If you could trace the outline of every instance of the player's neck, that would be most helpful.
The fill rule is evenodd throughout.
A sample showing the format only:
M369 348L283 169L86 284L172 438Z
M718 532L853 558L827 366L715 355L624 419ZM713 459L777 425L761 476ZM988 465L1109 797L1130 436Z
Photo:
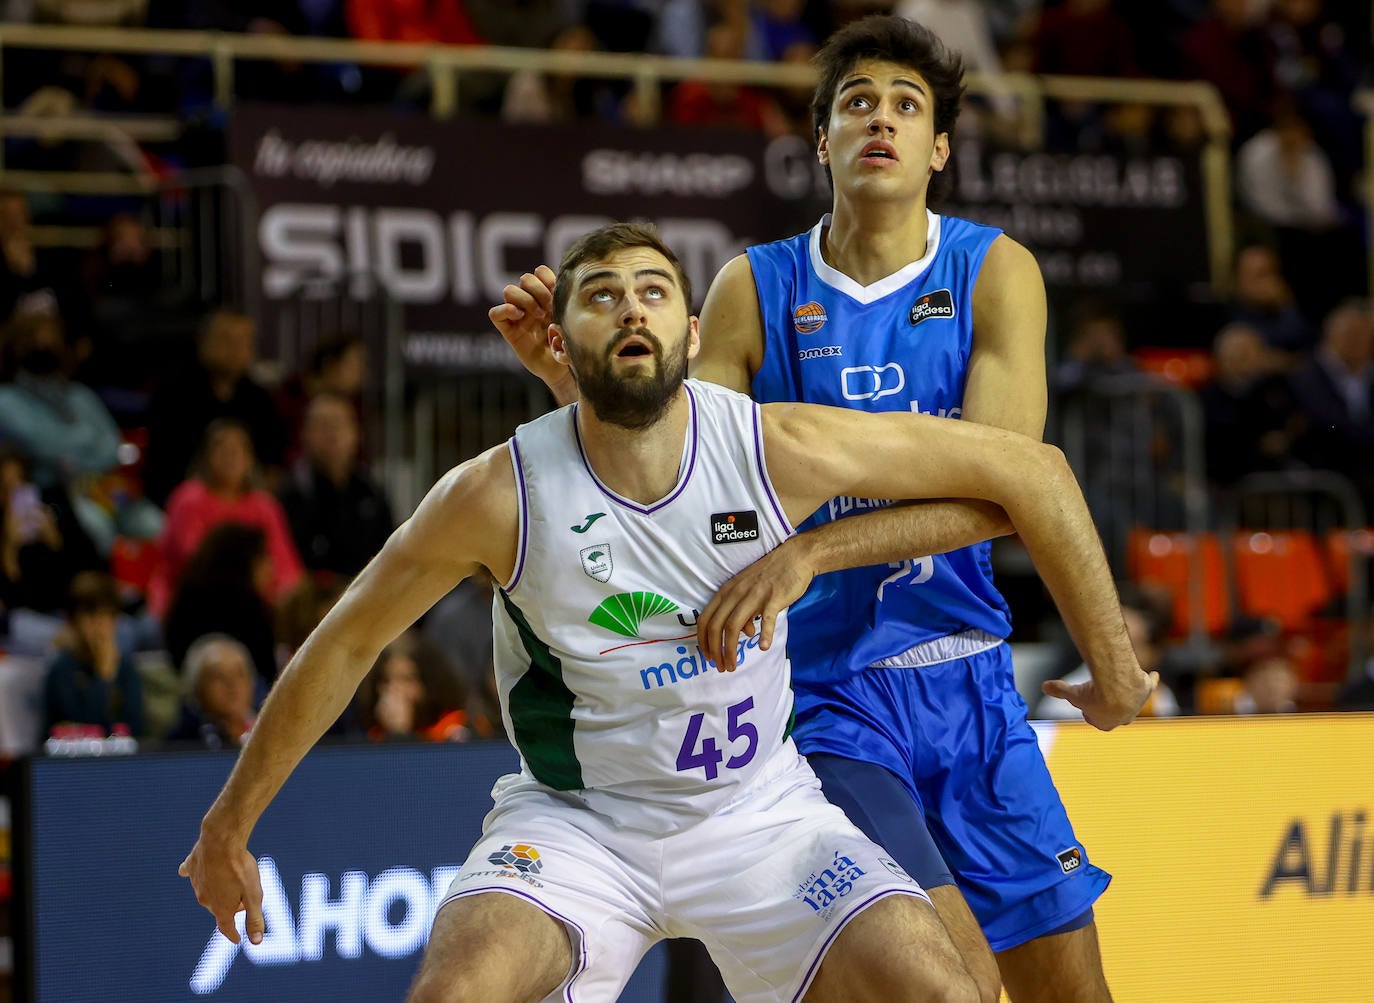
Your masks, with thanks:
M621 496L644 505L650 505L669 495L677 485L690 410L686 389L680 388L658 421L647 429L631 430L601 421L587 404L578 405L577 414L578 427L587 460L602 483Z
M821 251L826 263L862 285L869 285L891 275L912 262L920 260L926 253L928 221L924 203L898 207L890 202L863 204L837 200L832 213L830 227L822 234Z

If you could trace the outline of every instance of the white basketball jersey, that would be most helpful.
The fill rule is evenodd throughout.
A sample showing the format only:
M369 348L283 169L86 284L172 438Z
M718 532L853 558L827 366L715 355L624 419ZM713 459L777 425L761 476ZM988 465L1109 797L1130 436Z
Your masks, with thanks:
M758 406L748 396L690 379L686 382L689 417L678 481L668 496L646 506L616 494L598 479L581 448L574 404L519 427L510 445L520 496L519 543L513 578L494 596L495 668L507 731L520 753L525 774L631 826L664 832L725 807L776 755L797 756L788 736L792 712L785 615L780 616L770 651L759 650L756 639L740 638L737 670L726 674L707 661L695 638L697 616L726 580L793 534L766 473Z

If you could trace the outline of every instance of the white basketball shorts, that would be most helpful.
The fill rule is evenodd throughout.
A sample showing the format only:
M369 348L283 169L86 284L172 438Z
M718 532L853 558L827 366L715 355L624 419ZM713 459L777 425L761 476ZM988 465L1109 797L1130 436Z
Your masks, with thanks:
M851 918L879 899L896 893L929 898L884 850L861 833L840 810L826 801L806 760L792 754L778 756L748 793L726 810L667 835L654 836L620 826L610 817L575 805L527 777L504 777L492 791L497 802L478 841L441 904L478 893L499 892L523 898L564 923L571 939L575 960L565 982L547 1000L569 1003L609 1003L616 1000L647 949L663 938L690 937L704 942L737 1003L799 1000L808 988L828 948Z

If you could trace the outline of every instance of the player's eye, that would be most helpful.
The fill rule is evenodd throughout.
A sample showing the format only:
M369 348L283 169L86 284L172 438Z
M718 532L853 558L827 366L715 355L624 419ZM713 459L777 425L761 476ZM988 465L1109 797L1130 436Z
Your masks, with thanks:
M905 112L911 113L919 110L919 106L915 100L907 98L900 103L899 107Z
M869 101L865 96L859 95L853 95L847 103L847 107L852 108L865 108L869 106Z
M588 295L588 302L601 303L612 301L614 295L612 291L606 288L599 288L591 291Z
M660 300L667 297L667 290L662 286L654 285L646 288L643 294L645 298L650 299Z

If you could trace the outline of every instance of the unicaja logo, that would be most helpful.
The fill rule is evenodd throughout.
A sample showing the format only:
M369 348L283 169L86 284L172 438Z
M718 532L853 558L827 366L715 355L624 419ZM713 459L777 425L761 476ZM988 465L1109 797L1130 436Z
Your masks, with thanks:
M640 638L639 627L644 620L655 615L677 612L680 608L675 602L655 593L646 591L616 594L602 601L587 618L589 622L626 637Z

